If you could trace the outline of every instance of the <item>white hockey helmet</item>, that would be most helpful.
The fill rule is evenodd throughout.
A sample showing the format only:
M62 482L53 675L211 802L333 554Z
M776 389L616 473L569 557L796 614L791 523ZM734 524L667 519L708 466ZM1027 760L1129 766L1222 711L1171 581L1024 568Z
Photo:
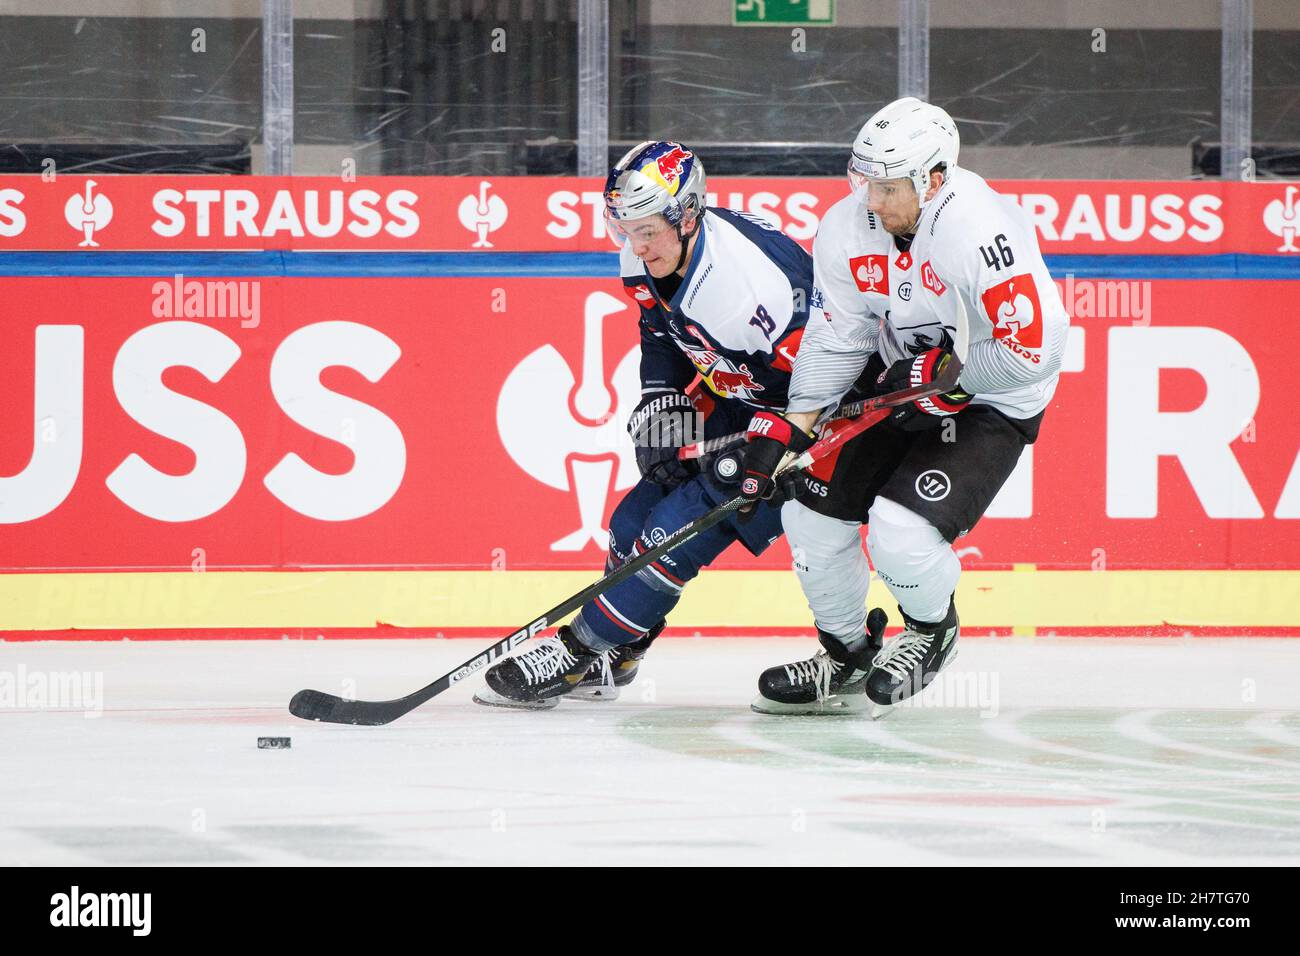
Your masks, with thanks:
M912 181L923 209L931 171L935 166L944 165L948 174L956 167L960 143L957 127L947 111L911 96L894 101L877 112L864 124L856 137L848 167L848 176L853 193L862 202L866 202L869 183L873 180L907 178Z
M703 163L693 151L679 143L667 141L646 141L628 151L610 171L603 191L607 222L616 236L619 231L618 224L624 220L639 219L659 214L671 225L677 228L688 213L698 216L704 209L706 201L705 173Z

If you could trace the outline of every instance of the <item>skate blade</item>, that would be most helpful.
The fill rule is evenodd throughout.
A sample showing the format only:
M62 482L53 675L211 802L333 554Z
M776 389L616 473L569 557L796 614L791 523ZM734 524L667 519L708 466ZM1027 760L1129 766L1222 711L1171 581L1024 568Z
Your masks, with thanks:
M616 686L603 686L587 688L578 688L564 696L564 699L569 700L587 702L611 702L618 699L620 695L620 689Z
M551 699L529 702L516 701L498 694L489 688L484 688L474 694L473 701L484 706L508 709L537 711L542 710L549 710L558 706L558 699Z
M832 697L824 701L796 704L788 704L770 700L759 695L751 704L751 711L764 715L785 716L816 716L820 717L853 716L867 712L871 706L865 695L854 695L847 697Z

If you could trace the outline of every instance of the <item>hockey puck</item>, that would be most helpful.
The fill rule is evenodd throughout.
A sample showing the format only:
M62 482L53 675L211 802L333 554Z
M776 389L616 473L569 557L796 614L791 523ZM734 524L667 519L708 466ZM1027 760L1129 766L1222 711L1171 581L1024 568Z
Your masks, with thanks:
M287 737L259 737L257 740L257 745L259 749L291 749L291 738Z

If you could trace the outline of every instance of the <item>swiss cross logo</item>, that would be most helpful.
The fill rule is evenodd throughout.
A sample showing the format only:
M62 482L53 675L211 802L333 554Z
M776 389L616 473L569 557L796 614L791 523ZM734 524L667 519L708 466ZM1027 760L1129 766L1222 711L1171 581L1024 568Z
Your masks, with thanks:
M930 262L928 260L922 264L921 269L922 284L937 296L941 296L946 289L946 285L941 281L933 269Z
M895 266L899 269L905 271L910 269L912 265L912 259L909 251L902 251L895 261Z
M990 288L980 296L987 315L993 325L993 337L1018 354L1035 361L1039 360L1038 356L1028 354L1025 349L1041 350L1043 339L1043 323L1039 297L1032 275L1022 274Z
M865 292L872 292L884 295L889 295L888 270L888 255L867 255L849 258L850 271L860 291Z
M623 288L624 292L638 304L645 308L653 308L656 304L656 300L654 295L645 283L634 286L629 286L625 285Z

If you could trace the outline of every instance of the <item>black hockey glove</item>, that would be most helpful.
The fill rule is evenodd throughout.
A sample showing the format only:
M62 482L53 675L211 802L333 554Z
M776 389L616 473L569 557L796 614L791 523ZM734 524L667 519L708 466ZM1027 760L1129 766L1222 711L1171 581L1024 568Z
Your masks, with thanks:
M878 393L884 394L932 383L952 358L952 353L943 349L933 348L912 358L896 361L878 376L876 385ZM946 417L958 413L969 403L972 395L959 389L916 400L896 408L887 420L892 425L910 431L922 430L936 426Z
M744 449L741 494L752 502L772 498L776 489L775 472L787 452L800 454L814 444L814 438L794 425L782 415L771 411L759 411L752 417L747 430L747 443ZM747 504L741 510L742 514L751 512L754 504Z
M704 457L701 461L702 468L707 471L715 485L728 489L733 489L740 485L743 475L744 447ZM775 504L801 497L808 489L802 470L788 470L775 479L776 486L770 500Z
M660 393L643 398L629 418L628 431L635 447L637 465L643 477L655 483L670 487L680 484L698 474L699 466L694 460L682 461L677 457L679 449L700 439L702 432L700 417L690 399L682 392Z

